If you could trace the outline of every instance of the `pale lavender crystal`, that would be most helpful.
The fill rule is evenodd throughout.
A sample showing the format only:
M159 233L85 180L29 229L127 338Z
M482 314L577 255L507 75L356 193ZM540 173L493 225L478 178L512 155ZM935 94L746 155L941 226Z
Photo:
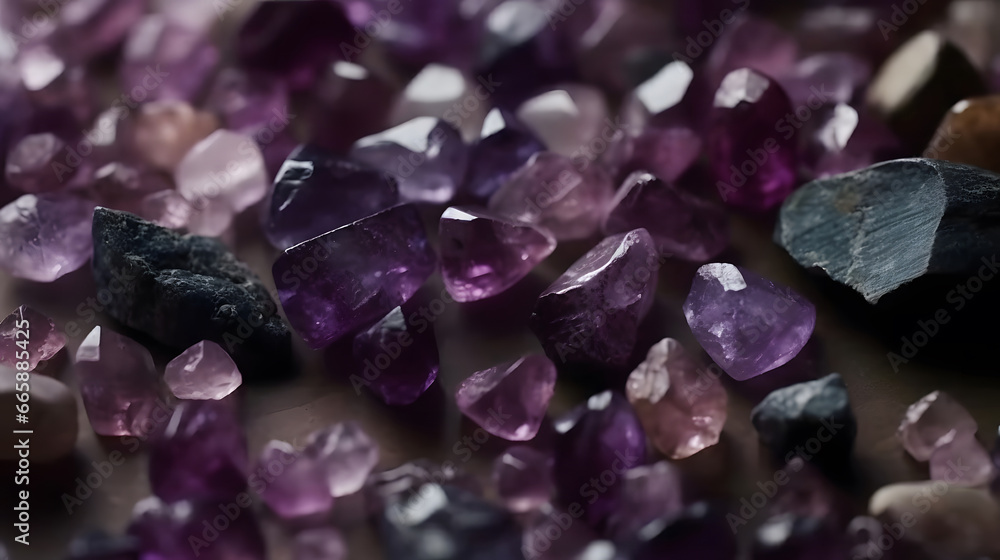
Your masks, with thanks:
M798 58L798 45L795 39L778 25L767 20L752 16L744 16L726 30L713 48L707 62L708 71L717 84L728 73L740 68L749 68L768 75L782 75L792 68Z
M194 210L189 202L180 193L172 189L167 189L145 195L140 203L139 215L144 218L160 226L172 229L180 229L186 227Z
M0 239L5 240L0 246L0 267L15 277L41 282L51 282L85 265L91 257L92 249L91 224L94 207L93 202L71 195L46 193L36 195L27 193L0 209Z
M471 147L469 164L464 187L465 191L478 199L487 199L503 185L514 172L526 163L535 154L544 150L544 146L538 138L511 113L499 108L494 108L486 116L477 142Z
M329 512L335 501L330 492L325 472L321 465L314 460L304 456L291 445L283 441L273 440L265 445L252 472L257 473L269 482L259 494L275 514L286 519L305 517Z
M200 94L219 61L219 52L203 31L190 28L160 15L148 15L132 28L123 50L123 59L119 68L119 77L122 91L134 99L142 97L145 102L160 99L176 99L191 101Z
M263 560L267 558L265 540L257 522L250 497L245 497L246 508L238 502L210 500L167 503L155 497L146 498L135 505L132 518L127 533L139 539L142 560ZM216 530L214 526L220 515L229 522L225 530Z
M706 98L705 86L689 65L681 60L675 60L663 66L652 76L640 84L625 98L621 111L624 127L632 136L637 135L647 128L671 128L676 127L700 129L709 107Z
M338 530L331 527L323 527L303 531L295 536L293 543L293 555L292 560L345 560L349 557L346 542Z
M389 114L398 90L379 75L360 65L345 61L338 61L329 65L325 74L313 92L318 105L317 112L311 132L312 141L337 153L346 152L354 142L361 138L378 132L387 128L389 124Z
M694 277L691 289L683 306L684 315L696 339L714 361L735 380L746 380L781 366L797 355L812 334L816 317L815 307L806 299L789 288L772 282L745 269L726 263L711 263L700 267Z
M439 231L442 275L448 292L458 301L463 302L481 300L501 293L529 274L534 267L554 251L556 242L549 232L530 224L514 221L484 210L477 210L467 207L450 207L441 215Z
M797 155L796 151L797 131L794 124L787 120L792 113L791 102L779 84L765 75L745 67L727 74L715 95L710 128L707 138L707 150L717 190L726 203L755 210L765 210L779 204L790 194L796 183Z
M275 180L264 224L264 232L273 246L284 249L386 209L398 203L399 197L395 179L376 169L346 156L335 155L315 146L304 145L295 149L284 162Z
M67 165L69 152L65 143L56 135L49 133L29 135L21 139L7 156L5 174L8 185L17 190L29 193L38 193L57 190L65 186L75 175L77 168Z
M632 173L638 171L648 172L672 184L683 175L701 156L703 147L701 138L695 131L684 127L672 127L670 128L648 128L636 137L623 132L616 133L608 148L599 158L615 179L615 183L619 183Z
M929 460L930 474L930 480L942 480L949 484L964 486L983 486L992 481L996 473L991 457L981 443L976 440L974 434L952 430L938 441L936 447Z
M654 464L633 467L623 474L620 483L622 487L621 504L618 510L612 513L608 521L609 531L618 539L630 539L647 525L655 520L676 515L683 510L683 486L681 474L678 468L668 461L661 461Z
M867 84L871 76L872 69L869 63L858 56L845 52L820 53L801 59L788 73L776 76L788 94L794 106L808 105L811 110L825 104L850 103Z
M312 348L321 348L351 332L363 328L382 317L410 298L431 274L436 267L436 256L428 240L418 211L411 205L403 205L386 210L285 250L273 265L273 275L281 303L289 322Z
M310 434L302 453L303 457L316 463L324 473L330 494L336 498L355 493L363 487L366 479L379 460L379 449L377 443L355 422L349 421L330 426Z
M148 0L76 0L68 3L59 11L57 37L64 51L73 56L75 60L84 62L97 55L102 54L119 45L125 38L130 29L140 20L148 4Z
M522 445L509 447L494 463L492 477L498 496L511 511L521 513L536 510L551 500L554 488L552 469L553 458L550 454Z
M464 178L468 161L468 148L464 143L458 130L443 120L432 117L419 117L384 131L358 140L351 149L351 155L388 173L398 180L400 195L404 201L417 202L446 203L455 195Z
M897 431L897 435L906 451L917 461L928 461L937 447L943 443L943 439L958 439L975 434L979 426L967 409L948 395L940 391L934 391L910 406Z
M385 403L391 405L407 405L416 401L436 380L441 365L434 328L419 315L418 302L412 300L399 307L395 308L373 326L355 336L352 347L356 369L361 371L351 376L352 385L360 395L362 386L367 386Z
M619 367L625 364L636 343L639 325L652 308L660 263L654 242L646 230L638 229L633 231L608 237L573 264L562 276L539 296L529 323L549 357L558 364L573 363Z
M535 437L547 411L549 401L554 393L557 372L554 364L543 355L530 355L473 374L459 385L456 394L456 400L460 411L488 432L496 436L513 441L526 441Z
M16 61L24 93L36 112L30 119L32 123L30 132L48 132L57 131L68 136L79 134L79 127L87 125L97 110L95 95L84 67L73 63L45 43L24 46L18 54Z
M594 150L590 150L591 145L599 145L601 133L609 134L615 125L609 120L607 104L601 91L595 87L578 84L569 84L540 94L524 102L517 110L517 118L522 122L547 146L548 150L565 156L586 158Z
M395 102L390 118L392 123L401 123L420 117L434 117L446 119L465 136L475 133L480 127L486 114L487 104L478 102L476 95L477 84L468 79L460 69L432 62L423 68L413 77ZM477 103L464 105L467 99L476 99Z
M262 131L288 127L289 105L287 89L282 81L273 79L270 75L243 71L232 68L227 68L219 73L212 86L206 102L206 107L218 115L227 129L250 135L255 135Z
M728 218L722 209L711 203L644 172L637 172L629 176L616 194L603 227L606 234L622 233L637 228L645 228L653 238L661 255L665 257L676 257L697 262L708 260L717 255L728 245Z
M189 201L194 209L187 226L192 233L217 237L227 229L236 215L259 201L266 195L270 181L262 154L253 139L245 135L226 130L218 130L196 144L179 163L174 173L177 191Z
M164 380L174 396L180 399L203 400L220 400L234 392L242 383L242 376L229 354L214 341L201 341L186 350L167 364L164 375Z
M672 459L683 459L718 443L727 415L727 393L714 374L702 367L675 339L665 338L650 349L645 360L629 376L626 386L626 393L646 431L656 448Z
M27 361L29 365L28 371L33 371L39 363L51 359L65 346L67 338L65 334L57 327L52 319L31 307L22 305L0 322L0 364L14 369L18 362ZM19 355L23 357L27 352L27 359L18 359Z
M77 377L84 406L94 431L104 436L145 435L142 426L161 402L160 380L148 350L133 340L98 326L91 331L77 350L74 370Z
M541 152L536 154L520 169L511 176L507 183L492 196L489 202L490 210L517 220L542 226L551 232L560 241L586 238L597 232L608 206L615 194L610 178L599 165L589 163L579 166L568 157L550 152Z
M233 499L246 488L249 468L249 462L246 438L238 414L238 407L230 400L181 401L168 421L158 426L150 439L149 460L149 479L153 494L168 502L190 499Z
M818 110L803 130L802 164L812 178L821 178L862 169L880 161L893 158L900 150L899 143L887 126L872 114L857 110L848 104L838 104Z

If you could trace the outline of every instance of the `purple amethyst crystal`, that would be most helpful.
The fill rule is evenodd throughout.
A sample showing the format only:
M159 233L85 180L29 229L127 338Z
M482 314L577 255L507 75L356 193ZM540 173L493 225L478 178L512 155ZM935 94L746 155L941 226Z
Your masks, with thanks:
M39 363L53 358L66 344L67 337L55 324L53 320L40 312L23 304L0 322L0 364L14 369L19 361L27 361L29 365L28 371L33 371ZM22 355L27 352L27 360L18 359L18 355Z
M456 398L459 410L491 434L512 441L527 441L535 437L545 417L549 402L554 392L557 373L555 365L543 355L530 355L477 372L462 382L457 389Z
M234 501L221 501L214 500L167 503L155 497L146 498L135 505L127 534L139 539L140 558L147 560L266 560L265 541L252 508L252 499L249 494L243 493Z
M509 112L499 108L495 108L487 114L478 140L470 149L468 172L465 178L465 191L477 199L487 199L502 186L513 173L522 166L536 153L543 151L545 147L538 138Z
M254 472L259 474L267 483L259 494L275 514L286 519L292 519L326 513L333 507L334 499L330 493L324 471L316 461L305 457L287 442L273 440L266 444L260 454Z
M646 230L639 229L608 237L577 261L555 282L540 295L530 321L530 326L544 347L547 355L558 364L574 363L617 367L625 364L635 345L640 324L652 307L660 264L654 241Z
M90 225L94 209L94 203L76 196L53 193L37 194L25 194L0 209L0 239L5 240L0 247L0 267L16 277L39 282L51 282L82 267L92 256L92 239L90 233Z
M412 205L403 205L386 210L285 250L273 265L273 275L281 302L289 322L312 348L321 348L351 332L367 326L409 299L432 273L436 265L436 256L429 242L417 209Z
M521 445L508 448L494 463L492 477L499 497L511 511L521 513L536 510L551 500L554 488L552 469L553 459L550 454Z
M218 49L210 42L206 34L201 31L189 28L160 15L149 15L133 27L123 50L123 60L119 69L119 77L122 91L136 99L142 97L145 102L161 99L175 99L191 101L199 95L214 71L219 59Z
M380 76L361 65L345 61L338 61L329 65L326 72L314 91L317 107L315 122L312 131L312 141L337 153L346 152L354 142L361 138L378 132L387 128L389 112L397 93L396 88Z

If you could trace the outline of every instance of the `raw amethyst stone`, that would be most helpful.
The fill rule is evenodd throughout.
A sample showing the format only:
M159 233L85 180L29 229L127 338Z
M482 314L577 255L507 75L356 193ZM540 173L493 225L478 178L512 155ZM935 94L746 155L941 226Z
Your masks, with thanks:
M661 461L655 464L637 466L630 469L621 476L622 493L619 509L611 514L608 522L611 533L617 541L627 541L653 521L678 514L683 510L683 486L680 470L668 461Z
M897 435L906 451L917 461L928 461L939 445L952 439L973 436L978 428L977 423L965 407L943 392L935 390L909 407L903 420L898 428Z
M556 432L554 471L558 498L562 504L583 504L585 522L598 529L619 508L622 490L619 479L627 470L646 463L646 436L629 402L620 394L607 391L591 397L555 422Z
M242 376L229 354L215 342L205 340L193 345L167 364L163 379L175 397L180 399L197 400L221 400L234 392L242 383Z
M92 252L92 240L89 232L94 206L92 202L76 196L52 193L35 195L27 193L0 209L0 237L4 242L0 247L0 267L16 277L39 282L51 282L81 267L90 259Z
M714 361L736 380L746 380L781 366L797 355L812 334L816 317L815 307L807 300L789 288L772 282L742 268L727 263L710 263L699 268L683 308L686 319L696 339Z
M863 169L879 161L890 159L899 153L900 147L898 141L886 125L869 113L861 112L846 104L838 104L821 109L815 114L812 121L804 127L802 135L803 147L801 161L811 178L822 178Z
M493 464L492 478L499 497L512 512L521 513L535 510L549 502L553 495L554 486L552 470L553 458L550 454L522 445L509 447Z
M639 229L608 237L577 261L555 282L540 295L530 321L530 326L550 358L558 364L575 363L617 367L625 364L636 342L640 323L652 308L660 265L653 240L645 229Z
M930 480L942 480L949 484L977 487L985 485L992 481L997 474L989 454L973 434L952 430L949 434L939 440L936 448L929 459L930 475Z
M231 401L200 400L180 402L169 421L150 438L149 478L153 494L168 503L191 499L233 499L246 488L249 466L247 443L235 404Z
M28 193L39 193L60 190L74 177L78 168L71 167L66 164L69 153L67 146L59 137L50 133L27 135L18 142L7 156L5 172L7 183L12 188Z
M440 361L434 328L416 310L416 302L412 301L394 309L370 328L357 334L353 341L353 354L356 367L362 371L351 376L351 383L360 395L362 385L368 387L385 403L391 405L405 405L414 403L433 383L437 377L440 366Z
M765 210L780 204L792 191L796 183L797 154L796 149L798 120L788 121L792 111L790 100L779 84L770 78L756 71L744 68L728 73L715 95L707 141L708 153L717 188L723 200L730 204L754 210Z
M520 528L509 512L475 495L457 487L429 484L423 486L417 495L409 500L387 506L380 520L379 528L385 548L387 560L493 560L522 558Z
M109 436L145 435L142 426L162 403L159 378L149 351L135 341L98 326L91 331L77 350L74 371L77 377L83 402L92 427L97 434Z
M709 107L707 87L688 64L681 60L675 60L663 66L652 76L637 86L624 100L621 112L626 129L632 135L637 135L648 128L670 128L679 127L701 130Z
M680 189L648 173L637 172L629 176L616 194L604 224L604 231L608 234L622 233L637 228L645 228L653 238L661 257L676 257L696 262L708 260L717 255L729 244L728 218L722 209L709 202ZM671 216L666 221L663 216Z
M555 365L543 355L530 355L473 374L458 386L456 398L459 410L491 434L512 441L526 441L535 437L543 420L554 391L557 373Z
M390 117L391 123L401 123L420 117L436 117L445 119L464 135L469 135L478 130L486 114L487 106L478 102L476 95L476 84L469 79L457 68L436 63L432 63L421 69L409 82L394 103ZM467 99L477 99L476 104L462 105Z
M686 508L678 515L668 515L651 523L636 535L632 559L637 560L661 560L665 558L697 558L701 560L733 560L738 558L738 544L734 533L724 515L704 502L698 502Z
M267 558L264 537L257 522L249 495L244 494L245 499L238 502L200 501L184 501L173 503L166 503L155 497L146 498L136 504L128 530L129 534L139 539L141 552L140 559L148 560L263 560ZM221 530L214 528L224 523L216 521L220 515L229 522L228 528Z
M195 99L202 91L219 61L219 52L203 32L172 21L161 15L149 15L133 27L123 50L123 59L119 71L121 89L133 98L154 101L160 99L177 99L188 101Z
M623 132L616 133L608 148L599 159L615 178L615 184L619 184L631 174L638 171L648 172L671 184L677 181L700 158L702 151L702 140L694 130L683 127L649 128L635 137Z
M275 179L267 216L264 223L264 231L273 246L284 249L326 233L386 209L398 203L399 198L396 180L374 168L345 156L338 156L312 145L304 145L297 148L289 155Z
M330 527L322 527L303 531L296 536L293 543L294 556L292 560L346 560L348 556L347 544L337 529Z
M244 23L237 38L236 53L243 67L280 76L293 90L304 90L310 88L318 79L326 65L333 60L343 58L342 45L349 45L356 34L339 5L328 0L303 0L295 1L267 0L259 3Z
M826 52L807 57L798 62L788 73L776 75L795 106L808 105L812 108L820 104L852 103L870 80L872 70L870 64L858 56L845 52Z
M285 250L273 265L273 274L280 300L290 323L312 348L321 348L351 332L369 325L409 299L432 273L436 264L436 256L428 240L418 210L412 205L403 205L386 210Z
M53 358L65 346L67 339L65 334L57 327L52 319L31 307L22 304L0 322L0 364L14 369L19 361L27 361L29 365L28 371L34 371L39 363ZM25 351L27 352L27 360L18 359Z
M600 136L615 125L609 120L607 103L602 92L593 86L578 84L564 84L559 87L539 94L527 100L518 107L516 114L518 119L522 122L541 139L549 151L575 158L587 158L591 151L590 146L600 146Z
M168 189L148 194L141 200L138 214L142 217L159 226L175 230L183 229L189 221L194 210L190 203L179 193L172 189Z
M318 107L312 130L312 141L334 152L341 153L348 151L352 144L359 139L386 129L389 124L389 112L397 93L396 88L381 77L363 66L345 61L338 61L327 66L327 72L313 91Z
M59 11L58 18L57 40L65 53L73 56L76 61L85 62L118 46L143 15L149 0L77 0L68 3Z
M731 72L741 68L748 68L764 74L773 76L784 74L790 70L798 59L798 45L793 36L771 21L753 16L743 16L724 32L713 49L707 63L708 71L716 84Z
M447 203L454 196L463 180L468 165L468 148L464 143L458 130L445 121L432 117L418 117L382 132L357 140L351 151L352 156L390 174L398 180L401 199L412 202Z
M303 457L316 463L323 473L327 482L329 492L334 498L350 495L360 490L379 459L379 448L372 438L355 422L350 421L332 425L311 433L302 452Z
M439 229L442 275L448 292L459 302L477 301L502 293L530 273L532 269L554 251L556 242L549 232L530 224L514 221L492 213L465 207L449 207L441 216Z
M305 457L287 442L273 440L266 444L260 454L254 471L269 481L260 493L261 497L278 516L287 519L291 519L326 513L333 507L334 499L330 493L325 473L321 466L316 461Z
M232 68L227 68L219 73L213 84L205 104L207 108L219 116L227 129L256 137L261 130L268 130L273 134L275 129L288 127L289 122L288 93L284 83L267 74L248 72Z
M614 195L614 189L610 178L599 165L587 163L581 167L568 157L550 152L538 152L526 164L512 175L506 183L489 200L489 210L517 220L542 226L552 232L558 241L588 238L598 231L603 217Z
M478 141L470 148L468 171L465 179L464 190L477 199L487 199L497 191L509 178L513 173L526 163L535 154L546 149L538 138L511 113L499 108L495 108L487 114Z

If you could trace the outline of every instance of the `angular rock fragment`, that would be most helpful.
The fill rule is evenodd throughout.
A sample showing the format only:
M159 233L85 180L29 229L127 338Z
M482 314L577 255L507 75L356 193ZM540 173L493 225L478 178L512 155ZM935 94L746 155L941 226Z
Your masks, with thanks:
M193 235L183 236L127 213L100 208L95 212L93 228L94 247L94 274L98 289L111 294L112 298L104 311L126 325L141 331L169 346L182 349L204 340L216 342L229 352L242 373L248 377L280 377L288 374L292 359L290 333L277 312L277 307L266 287L254 273L217 240Z

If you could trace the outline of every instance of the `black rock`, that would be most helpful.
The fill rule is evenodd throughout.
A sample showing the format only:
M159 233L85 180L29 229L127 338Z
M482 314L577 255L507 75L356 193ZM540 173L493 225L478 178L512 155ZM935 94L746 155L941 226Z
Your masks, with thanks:
M110 300L105 309L108 314L127 326L143 332L162 344L182 350L202 340L216 341L230 353L241 372L249 378L288 376L292 367L291 335L278 313L277 305L260 279L218 240L194 235L181 235L124 212L99 208L94 213L93 229L94 249L93 268L100 301Z
M388 560L522 560L522 530L509 512L467 491L450 485L426 484L411 499L390 505L384 511L379 525Z
M813 181L792 194L783 204L774 238L801 266L821 268L833 279L851 287L872 303L906 283L929 274L969 274L986 267L995 273L997 265L990 260L1000 249L1000 222L994 218L1000 208L1000 176L978 168L948 162L920 158L889 161L855 172Z
M796 384L772 392L751 411L751 420L759 435L760 439L771 451L776 462L783 465L796 456L822 467L839 467L844 465L849 457L857 432L857 424L851 409L847 390L840 376L835 373L817 380Z

